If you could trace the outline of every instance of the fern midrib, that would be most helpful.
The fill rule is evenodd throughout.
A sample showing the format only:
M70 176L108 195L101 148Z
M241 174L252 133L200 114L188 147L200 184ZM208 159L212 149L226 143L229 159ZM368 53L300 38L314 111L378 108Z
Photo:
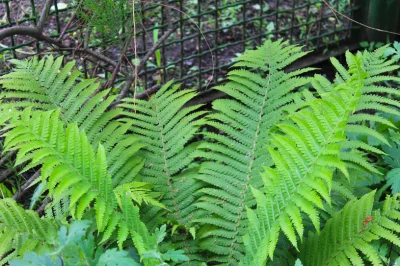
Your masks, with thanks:
M265 93L263 99L263 101L259 109L259 114L258 118L257 127L254 135L253 144L251 151L251 154L248 167L246 178L244 186L244 193L242 193L241 203L239 209L240 211L235 222L236 226L236 230L234 234L233 240L229 252L229 261L233 261L234 247L238 239L239 232L243 214L245 209L246 200L249 189L248 189L252 171L252 167L254 162L256 148L257 146L258 138L264 113L264 108L268 98L269 87L270 85L272 72L271 71L270 56L266 57L269 59L268 64L269 71L268 76ZM268 53L270 51L267 49Z
M176 196L176 192L175 192L172 180L172 176L170 174L168 166L167 157L166 159L165 137L161 121L158 115L156 115L157 122L157 126L159 130L161 139L162 146L162 150L164 166L164 171L167 177L168 186L170 190L170 195L172 196L173 200L175 216L177 216L179 224L183 225L184 226L186 231L188 231L187 225L182 223L182 218L180 210L177 201ZM186 241L186 237L184 240L185 250L186 255L189 254L190 244ZM153 107L155 110L156 114L159 114L158 109L156 104L152 102Z

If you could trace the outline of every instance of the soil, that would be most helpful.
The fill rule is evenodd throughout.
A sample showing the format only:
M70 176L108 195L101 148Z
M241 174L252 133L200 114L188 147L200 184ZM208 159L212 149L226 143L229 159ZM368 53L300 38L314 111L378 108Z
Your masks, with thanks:
M274 39L283 38L291 42L305 45L305 49L316 49L320 52L330 44L349 37L349 31L338 31L323 38L312 38L350 26L348 22L338 21L329 8L323 5L314 4L307 6L308 0L284 0L252 1L242 5L240 1L218 0L205 0L200 2L200 7L194 0L187 0L183 3L185 15L178 12L180 4L172 4L173 8L170 13L172 20L179 22L180 16L184 19L189 15L193 19L183 21L171 35L160 49L161 61L161 68L157 66L157 60L155 54L151 57L144 72L140 73L140 84L149 87L163 80L175 79L179 81L184 78L183 84L187 87L194 87L203 91L209 82L216 83L224 77L230 64L246 49L256 47L269 38ZM29 43L28 45L13 51L3 51L3 60L0 64L0 73L9 71L9 64L7 60L13 57L20 58L30 57L38 53L42 55L52 49L47 44L35 42L32 38L24 36L15 36L2 41L0 49ZM164 22L161 18L161 6L142 13L144 18L137 25L137 31L141 32L136 41L136 46L139 58L143 56L146 50L154 44L153 27ZM15 0L9 2L10 10L9 17L6 8L6 3L0 3L0 13L5 16L0 18L0 30L5 27L9 18L14 25L19 21L29 18L33 11L30 0ZM111 42L111 32L105 36L98 32L93 32L89 44L97 46L95 50L102 53L115 60L120 57L121 49L117 42ZM71 9L53 13L48 19L45 29L46 33L56 35L66 26L73 12ZM83 39L85 22L78 16L71 24L71 32L66 35L63 41L71 47L76 47ZM89 76L102 77L111 75L86 62L80 66ZM350 5L341 6L337 2L342 0L331 0L332 6L340 7L340 11L349 14ZM34 0L36 13L40 12L45 0ZM58 0L58 4L71 4L72 0ZM285 32L267 35L274 30L281 30L287 28ZM31 25L35 21L18 22L19 25ZM142 6L150 9L154 4L146 2ZM128 50L128 54L133 54L133 42ZM196 16L199 10L207 15ZM261 20L257 19L261 14L267 16ZM215 28L226 27L226 29L215 31ZM157 36L161 37L163 33L160 29ZM70 60L72 56L67 56L65 60ZM202 32L200 38L198 26ZM265 35L261 37L256 37L261 33ZM218 13L215 11L218 3ZM301 25L307 21L307 26ZM200 74L200 70L205 73Z

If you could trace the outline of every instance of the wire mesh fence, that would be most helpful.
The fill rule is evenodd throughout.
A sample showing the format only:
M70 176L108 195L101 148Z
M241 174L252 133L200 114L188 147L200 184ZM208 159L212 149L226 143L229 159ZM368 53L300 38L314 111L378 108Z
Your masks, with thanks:
M338 45L342 42L350 39L355 27L350 21L336 15L331 8L351 18L358 7L354 0L327 0L328 6L323 1L309 0L169 0L167 6L160 4L161 1L135 1L135 9L137 16L135 45L138 58L142 58L159 38L166 32L169 26L173 26L173 31L151 56L138 75L140 88L146 88L173 78L189 87L194 87L201 90L222 80L229 66L233 64L236 57L246 49L255 47L268 39L275 40L281 38L289 42L304 45L306 49L312 49L323 54L327 48ZM122 38L111 37L112 32L106 34L95 27L90 27L75 10L82 7L82 1L54 0L45 30L46 34L57 39L64 30L63 39L71 48L68 54L73 54L76 47L86 38L85 45L117 61L121 54L122 47L118 43ZM0 0L0 30L15 25L35 25L45 0ZM14 35L0 42L0 51L3 58L0 67L0 73L8 72L7 60L11 58L22 58L37 55L42 56L49 52L54 52L53 46L30 37ZM86 76L106 78L112 74L98 65L94 65L81 57L81 66ZM127 57L134 66L137 62L132 43L126 50ZM171 16L173 25L168 25L167 16ZM127 30L122 28L113 31L122 31ZM127 13L126 19L131 19ZM119 36L125 36L118 32Z

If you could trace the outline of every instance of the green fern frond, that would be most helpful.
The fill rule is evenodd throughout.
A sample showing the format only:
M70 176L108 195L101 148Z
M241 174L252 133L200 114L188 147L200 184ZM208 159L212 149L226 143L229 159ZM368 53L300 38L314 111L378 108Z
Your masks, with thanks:
M60 111L32 111L28 108L21 113L20 117L15 117L10 120L9 130L5 135L5 151L18 149L16 163L28 162L24 170L28 170L35 166L42 165L41 176L42 181L47 183L50 196L53 196L56 202L68 198L69 213L75 218L81 219L87 210L94 209L97 228L100 233L104 231L103 242L109 239L114 231L118 231L118 240L120 247L129 235L125 231L131 229L128 224L121 223L119 218L122 214L118 210L118 199L131 198L145 200L151 204L158 203L148 194L144 193L135 195L135 191L139 191L138 186L133 183L114 188L112 181L112 177L108 171L105 150L102 145L98 145L97 152L91 146L84 132L79 130L76 124L71 124L65 129L64 124L60 119ZM147 184L142 183L142 188L148 188ZM123 190L124 195L117 194Z
M362 80L364 75L354 74L347 84L342 84L330 93L321 94L321 99L310 100L308 106L291 115L285 123L277 125L281 132L273 133L272 147L269 148L275 167L266 169L263 175L265 187L263 192L253 188L253 193L257 201L257 210L247 209L249 220L249 234L245 237L246 255L242 265L264 265L268 257L273 258L274 253L281 230L296 249L298 245L298 237L302 238L304 230L304 224L301 212L305 213L317 230L320 228L319 213L318 209L323 209L323 202L331 203L332 173L334 169L338 169L348 176L344 163L339 159L341 144L346 141L344 130L360 96L359 92L362 88Z
M198 191L203 195L196 206L204 211L207 215L196 220L199 225L212 228L203 235L202 247L216 255L209 260L231 265L237 264L245 253L242 237L247 231L246 207L253 207L256 202L250 191L250 185L259 188L263 185L259 173L272 162L265 146L269 143L270 133L273 126L284 118L284 109L293 103L295 90L311 81L310 78L298 76L314 69L308 68L286 73L283 68L308 53L301 51L302 47L289 45L281 41L275 42L268 41L256 50L246 51L234 66L245 68L232 70L228 74L229 83L214 89L224 92L233 98L216 100L212 103L215 112L207 116L206 124L224 133L220 135L208 132L203 133L210 141L203 143L199 146L198 155L207 161L201 165L199 179L208 183L208 188Z
M75 63L74 61L68 63L62 68L63 57L54 58L50 56L39 61L35 58L31 60L12 60L16 67L12 72L0 77L0 83L5 91L1 92L1 97L7 109L18 110L28 107L45 111L59 109L61 118L67 123L77 123L80 130L84 132L95 150L99 142L104 143L104 147L109 154L108 162L110 174L114 176L113 182L114 186L132 181L137 175L145 162L135 154L140 146L131 144L136 143L136 139L128 131L131 125L114 121L121 111L120 109L107 110L117 96L109 96L109 90L98 91L101 85L93 79L79 80L81 73L77 70L73 70Z
M123 117L120 121L134 124L131 129L139 138L140 142L146 145L139 155L147 161L142 171L143 181L154 185L156 191L162 194L161 202L170 212L157 208L144 208L143 213L143 220L150 229L160 226L159 222L165 218L183 226L188 233L190 223L196 209L194 203L197 197L195 193L202 187L202 183L192 177L198 172L192 169L187 170L188 166L192 163L197 144L193 143L189 144L202 123L201 118L206 112L198 110L202 105L197 105L185 108L183 106L196 95L195 90L179 90L179 85L171 86L173 80L166 84L154 95L148 101L131 99L125 99L124 103L119 106L124 108ZM188 252L189 243L184 242Z
M37 213L31 210L25 210L21 207L12 199L1 199L0 204L0 256L7 255L0 260L0 265L3 265L11 259L22 255L27 252L44 249L50 246L58 231L59 225L54 219L48 219L40 218Z
M397 246L400 246L400 239L398 235L400 232L400 225L396 222L400 215L400 206L399 195L392 197L388 197L385 202L382 210L373 210L375 190L359 199L354 199L347 203L342 210L334 214L332 218L328 220L324 228L320 234L310 234L305 240L300 249L300 257L304 265L309 266L313 265L317 266L322 265L366 265L365 260L373 264L371 265L384 265L382 259L376 251L371 245L372 240L385 239Z
M15 119L10 122L12 129L5 134L5 150L11 150L18 149L16 164L30 161L24 169L28 170L38 165L42 165L41 175L42 181L46 182L50 194L57 201L65 197L70 197L70 213L80 220L84 212L94 200L94 208L96 212L96 220L99 231L103 231L106 224L116 204L114 197L111 177L107 172L107 165L104 147L99 144L97 154L92 148L84 132L80 132L76 124L70 124L65 131L64 124L60 121L60 111L34 112L26 108L21 115L21 119Z
M397 77L381 75L399 68L395 60L388 60L383 58L383 54L384 48L379 48L373 53L366 51L353 55L349 52L346 53L347 68L340 63L337 59L332 58L331 61L337 71L336 79L332 85L326 78L319 76L312 83L319 93L325 93L333 90L336 85L344 84L351 78L349 71L357 71L357 65L364 72L369 74L363 81L363 88L360 92L362 95L354 110L354 115L350 118L349 123L345 130L347 135L356 136L356 138L350 138L343 148L341 156L342 160L346 161L349 167L358 168L377 173L378 172L374 167L361 152L355 152L355 150L360 150L369 151L378 154L382 153L374 147L366 143L361 143L359 137L370 137L384 144L388 144L386 140L380 133L369 127L370 122L381 124L391 127L395 127L383 114L400 115L400 102L383 96L389 94L400 95L400 90L381 85L380 82L385 81L389 81L400 82Z

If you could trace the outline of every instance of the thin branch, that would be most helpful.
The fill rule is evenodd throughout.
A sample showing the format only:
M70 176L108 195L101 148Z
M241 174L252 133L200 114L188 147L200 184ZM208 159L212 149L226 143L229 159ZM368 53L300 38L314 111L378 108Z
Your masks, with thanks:
M47 0L43 8L41 13L40 18L37 25L37 29L41 32L43 31L47 18L52 4L54 1L55 0Z
M38 208L36 212L40 215L42 215L43 214L45 209L48 204L52 201L51 198L47 198L43 201L42 205Z
M2 182L14 173L15 172L11 169L6 169L0 172L0 183Z
M18 152L16 151L12 151L10 152L9 152L3 156L0 160L0 166L1 166L13 156Z
M159 39L146 54L141 60L141 61L138 67L138 71L142 68L143 68L146 63L148 60L157 49L172 33L176 28L177 27L173 28L172 28L165 32Z
M0 31L0 41L8 37L15 35L25 35L33 37L39 40L49 42L47 43L52 44L61 47L67 47L60 42L45 35L38 29L34 27L22 26L12 26L14 27L6 28Z
M38 170L23 184L18 192L13 195L13 199L17 201L19 201L26 193L29 187L40 175L40 170Z
M52 49L56 51L73 50L77 53L84 53L90 55L95 58L88 58L88 60L97 63L97 59L115 67L117 66L117 63L110 58L105 56L90 49L78 48L71 48L59 41L49 37L45 35L36 28L32 27L22 26L15 26L13 27L7 28L0 31L0 41L8 37L15 35L24 35L33 37L40 41L44 41L48 43L58 47L59 48ZM120 71L125 75L129 74L126 71L122 70Z
M161 86L160 84L157 84L155 85L141 93L136 95L135 99L143 99L150 98L151 95L155 93L159 90Z
M111 107L111 109L115 107L116 105L120 103L123 98L128 94L129 90L131 87L134 81L135 80L131 77L127 77L123 88L122 88L118 97L115 102Z
M120 69L125 56L126 51L132 38L135 34L135 31L131 32L126 40L126 41L120 56L118 60L118 62L112 74L110 82L106 82L106 84L105 85L109 87L113 87L115 80L117 77L119 71L120 73Z
M173 33L176 28L177 27L174 28L172 23L171 16L170 15L165 18L168 20L168 26L169 28L159 39L150 49L141 60L140 64L135 68L135 73L137 73L144 67L146 63L149 59L164 41ZM120 103L120 102L128 93L132 85L135 80L129 77L127 77L126 82L124 86L121 90L119 96L114 103L111 108L113 108ZM166 6L166 13L167 13L171 12L168 6Z
M151 95L155 93L160 89L161 85L157 84L155 85L141 93L135 95L135 99L147 99L151 97ZM124 98L118 98L113 104L110 108L111 109L115 108L122 100ZM130 87L133 83L133 79L130 79L130 85L125 85L121 91L124 90L129 90Z
M326 0L322 0L331 10L334 14L337 14L351 21L352 22L357 24L363 27L380 32L396 35L400 35L400 33L396 32L395 32L384 30L377 28L372 27L355 20L338 11L330 5L328 3Z
M73 19L74 20L79 9L80 8L83 1L81 0L80 0L78 5L74 13L73 13L65 27L63 29L58 39L59 41L62 40L66 32L69 28L72 23Z

